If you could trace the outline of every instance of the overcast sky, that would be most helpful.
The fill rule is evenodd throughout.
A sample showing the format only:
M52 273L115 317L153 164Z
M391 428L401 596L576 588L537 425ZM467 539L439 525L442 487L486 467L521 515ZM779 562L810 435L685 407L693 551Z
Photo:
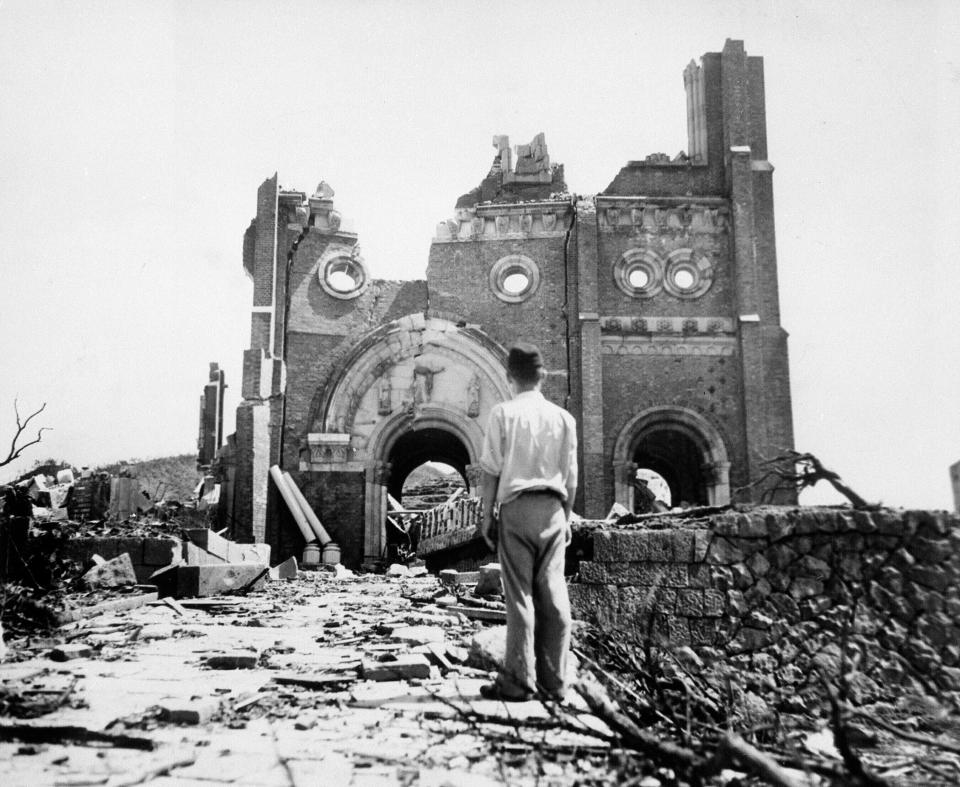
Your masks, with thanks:
M734 37L765 59L769 157L773 164L783 327L789 330L796 447L815 453L865 497L897 506L951 508L948 465L960 459L960 63L960 2L844 2L466 2L16 2L1 0L0 19L0 447L12 432L14 395L26 411L47 402L41 423L53 428L14 470L52 455L80 465L195 451L198 400L210 360L227 370L230 432L249 331L252 286L241 268L241 237L255 211L257 186L277 170L282 186L311 192L322 178L335 188L337 206L356 231L373 277L423 278L434 225L452 214L456 198L479 183L492 161L491 135L502 132L517 145L544 131L552 160L564 163L571 192L602 192L627 160L686 149L683 66Z

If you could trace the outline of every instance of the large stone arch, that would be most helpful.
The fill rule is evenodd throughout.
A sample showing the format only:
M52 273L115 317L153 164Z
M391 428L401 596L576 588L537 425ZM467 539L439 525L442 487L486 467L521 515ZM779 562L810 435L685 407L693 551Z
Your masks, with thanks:
M628 420L621 429L614 444L613 457L615 488L615 499L632 509L633 499L633 488L631 482L635 468L634 457L645 438L655 433L675 433L680 440L689 440L699 454L701 479L705 487L706 502L711 505L724 505L730 502L729 468L730 464L725 443L718 429L703 416L694 410L675 406L658 406L645 409Z
M360 338L337 362L334 373L314 398L315 406L307 432L303 437L301 470L319 472L353 471L364 474L364 553L367 558L379 557L383 542L391 452L403 435L408 446L411 434L446 435L463 445L463 470L472 489L477 485L476 467L482 446L483 427L493 405L510 397L505 371L506 350L485 334L442 317L411 314Z

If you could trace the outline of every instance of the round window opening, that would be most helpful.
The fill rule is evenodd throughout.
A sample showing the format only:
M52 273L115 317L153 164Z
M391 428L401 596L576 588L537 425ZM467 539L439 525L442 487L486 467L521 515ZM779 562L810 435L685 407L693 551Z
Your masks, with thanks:
M682 268L677 270L674 276L674 282L677 287L682 290L688 290L693 288L696 282L696 276L689 268Z
M490 286L497 298L508 303L518 303L530 298L537 289L539 285L540 276L538 266L529 258L522 255L510 255L501 259L492 266L490 273Z
M353 256L347 256L340 252L328 256L325 260L321 257L321 264L318 273L319 282L325 291L334 298L343 299L351 299L357 297L366 287L368 280L366 269L361 260Z
M338 292L343 293L349 293L357 287L357 280L351 275L350 271L344 268L338 268L329 270L328 281L331 287Z
M651 278L647 271L641 268L633 268L628 274L627 278L630 285L635 288L640 289L645 288L650 282Z
M530 279L527 274L521 271L517 271L508 274L504 277L502 285L504 291L510 295L519 295L523 294L530 284Z

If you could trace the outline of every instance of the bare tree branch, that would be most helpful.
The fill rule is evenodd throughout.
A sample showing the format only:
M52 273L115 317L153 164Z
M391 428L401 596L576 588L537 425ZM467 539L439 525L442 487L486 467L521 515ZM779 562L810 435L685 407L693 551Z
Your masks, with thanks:
M793 450L786 450L778 456L763 462L762 466L768 468L762 477L741 488L743 490L766 486L761 498L761 502L769 502L777 491L794 490L798 493L815 485L820 481L825 481L846 498L856 510L873 510L879 508L879 504L868 503L842 480L839 474L825 467L813 453L803 453ZM772 486L767 486L771 480L777 480Z
M40 442L42 438L43 431L51 431L49 427L39 427L36 438L23 443L20 443L29 424L35 417L45 410L46 402L42 404L40 408L29 414L23 421L19 412L17 399L15 397L14 404L16 430L11 441L10 449L6 458L0 461L0 468L19 458L23 451L27 448Z

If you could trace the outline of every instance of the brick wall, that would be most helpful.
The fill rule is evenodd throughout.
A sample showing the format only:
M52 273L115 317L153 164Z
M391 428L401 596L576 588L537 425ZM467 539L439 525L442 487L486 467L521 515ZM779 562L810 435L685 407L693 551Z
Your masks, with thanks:
M852 648L860 650L860 670L879 684L924 682L928 687L960 692L960 517L943 512L909 511L860 512L847 509L763 507L689 521L663 517L647 526L616 529L602 526L592 534L592 560L582 562L569 590L576 615L633 639L658 641L673 647L689 645L706 655L740 658L745 664L762 660L807 671L847 635Z

